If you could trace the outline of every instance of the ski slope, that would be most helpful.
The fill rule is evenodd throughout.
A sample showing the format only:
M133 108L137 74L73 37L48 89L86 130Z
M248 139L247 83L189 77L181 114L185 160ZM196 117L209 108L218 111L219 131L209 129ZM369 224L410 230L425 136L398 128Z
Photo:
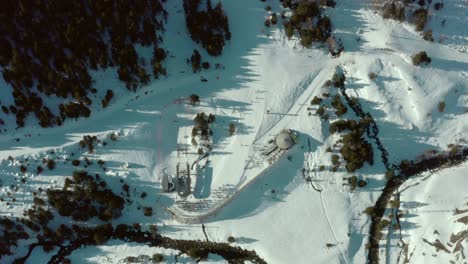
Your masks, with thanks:
M131 198L138 202L125 208L123 216L114 223L140 223L144 226L157 224L162 235L182 239L205 239L201 225L177 222L166 209L176 204L180 199L175 193L162 193L160 183L163 173L175 173L176 163L191 163L198 158L197 149L192 146L186 155L177 155L177 144L189 144L193 117L200 112L213 113L216 117L209 162L203 161L205 180L198 194L187 198L194 201L213 198L217 191L222 201L238 190L234 197L211 213L203 221L210 241L226 241L229 236L236 237L235 245L255 251L269 263L365 263L367 237L370 219L363 211L374 204L385 183L385 168L376 155L374 167L367 165L352 175L342 169L331 173L331 154L325 150L334 144L339 137L329 134L328 125L317 116L310 102L314 96L337 91L322 86L331 78L337 66L345 69L347 93L360 99L364 109L372 114L380 129L380 136L390 155L391 163L413 158L430 149L445 149L449 143L466 144L468 133L468 36L462 26L468 24L466 0L445 1L445 7L429 21L437 39L443 39L442 43L424 41L411 24L382 19L367 1L338 1L336 8L327 11L334 24L335 34L343 40L345 50L339 58L332 58L324 47L302 49L295 38L287 40L280 24L266 29L263 23L267 13L263 2L246 0L231 1L223 0L223 5L228 15L233 38L226 46L221 56L213 58L190 40L186 33L184 16L181 1L167 1L166 6L169 16L163 46L169 53L167 78L155 81L133 93L128 93L118 80L116 70L96 71L94 75L98 88L115 87L115 99L106 110L94 109L90 119L67 120L62 127L43 129L31 122L24 128L15 131L12 120L5 120L12 129L0 135L1 189L0 216L19 216L32 205L31 192L50 186L61 186L74 169L69 163L59 162L55 170L36 175L33 171L44 157L60 157L62 161L72 157L71 153L106 161L107 171L102 173L111 186L117 186L120 179L124 179L133 189ZM402 232L409 247L410 263L445 263L450 260L465 263L452 254L437 252L421 239L448 241L450 234L466 229L466 224L454 223L453 209L466 206L467 166L463 166L423 176L407 183L402 192L402 208L407 212ZM177 252L112 241L103 246L83 248L71 254L72 263L121 263L125 257L150 252L161 252L172 259ZM260 160L258 149L283 129L290 129L298 133L300 142L272 165ZM193 74L186 62L195 48L201 51L202 59L225 66ZM95 135L110 144L98 146L94 154L86 154L77 146L83 135ZM323 191L319 192L302 179L301 169L306 161L313 167L324 165L326 170L316 173L314 183ZM424 49L433 60L429 66L413 66L410 56ZM350 192L345 177L355 175L368 181L367 187ZM188 96L193 93L200 95L200 105L175 104L174 99ZM405 249L398 247L392 249L389 263L404 263L400 256ZM152 217L144 217L137 205L153 206L155 213ZM47 260L50 255L37 248L30 260ZM18 170L19 160L29 159L28 173L24 176ZM424 204L425 210L448 210L440 213L420 212L411 203ZM12 185L20 187L14 194L16 203L7 199ZM276 13L283 10L277 2L267 1ZM149 59L152 50L139 48L139 54ZM236 132L231 136L227 130L230 123L235 123ZM119 134L116 143L109 140L109 133ZM182 256L177 260L182 263L192 263L190 258ZM209 256L210 263L224 263L215 256ZM443 112L438 112L438 103L444 101L446 106ZM149 196L144 200L137 198L145 190ZM344 118L357 119L351 110ZM368 77L371 71L378 76L373 81ZM468 247L466 239L463 245L466 257ZM442 19L447 19L445 27L439 26ZM27 178L27 184L21 184L21 178ZM209 82L199 82L202 75ZM11 155L16 161L6 160ZM329 122L338 118L332 115Z

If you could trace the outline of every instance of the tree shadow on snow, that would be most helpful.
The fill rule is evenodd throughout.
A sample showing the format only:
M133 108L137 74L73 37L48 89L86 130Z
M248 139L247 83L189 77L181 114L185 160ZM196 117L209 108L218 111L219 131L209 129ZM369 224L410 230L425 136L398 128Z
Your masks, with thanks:
M340 30L335 33L336 37L342 41L345 52L353 52L362 51L367 42L359 36L366 31L370 31L365 28L370 28L373 26L364 19L359 10L369 8L369 4L365 1L343 1L338 3L331 13L331 18L334 28Z

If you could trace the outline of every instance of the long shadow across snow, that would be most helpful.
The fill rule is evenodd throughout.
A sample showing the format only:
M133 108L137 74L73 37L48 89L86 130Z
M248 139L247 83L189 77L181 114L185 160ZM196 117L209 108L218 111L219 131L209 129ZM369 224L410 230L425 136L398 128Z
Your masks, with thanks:
M273 204L281 202L289 193L287 187L297 175L299 178L301 169L304 163L304 155L308 150L307 143L309 138L313 146L312 151L314 151L320 143L307 135L303 134L299 134L300 142L292 148L289 152L284 155L276 162L255 178L253 183L244 188L236 198L216 215L209 220L213 222L231 219L236 219L248 217L260 213Z

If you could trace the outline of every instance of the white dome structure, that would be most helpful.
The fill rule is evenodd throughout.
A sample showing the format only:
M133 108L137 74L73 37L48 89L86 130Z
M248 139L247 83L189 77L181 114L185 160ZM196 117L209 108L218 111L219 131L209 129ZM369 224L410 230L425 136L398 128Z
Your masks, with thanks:
M279 148L282 150L286 150L291 148L295 143L289 133L284 131L277 135L275 139L275 142L278 148Z

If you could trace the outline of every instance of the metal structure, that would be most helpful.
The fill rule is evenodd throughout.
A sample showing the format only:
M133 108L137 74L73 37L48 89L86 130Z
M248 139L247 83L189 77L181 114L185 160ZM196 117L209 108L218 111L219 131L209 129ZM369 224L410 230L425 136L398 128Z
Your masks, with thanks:
M176 186L174 182L173 181L173 177L169 175L165 174L162 176L161 183L161 187L164 192L171 192L175 190L176 188Z
M191 192L190 164L186 162L186 167L182 169L179 162L176 167L176 171L177 191L180 197L187 197Z

